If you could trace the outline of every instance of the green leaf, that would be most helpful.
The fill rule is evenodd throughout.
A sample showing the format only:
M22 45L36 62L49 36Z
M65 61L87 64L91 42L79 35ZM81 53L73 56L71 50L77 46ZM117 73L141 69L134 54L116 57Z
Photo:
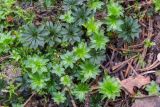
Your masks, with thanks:
M144 42L144 46L147 48L151 48L152 46L156 45L155 42L150 41L149 39L145 39Z
M62 41L65 42L72 44L72 45L76 42L80 42L81 41L81 37L83 33L82 29L78 26L75 24L65 24L62 29L61 32L62 37L63 35Z
M93 10L95 11L101 9L102 5L104 5L104 3L98 0L89 0L88 3L88 7Z
M80 26L87 22L88 19L94 16L93 11L92 11L88 8L86 6L82 6L80 7L76 7L72 10L72 14L75 20L76 24Z
M6 85L5 80L4 80L0 78L0 87L1 85L0 90L0 94L1 92L1 91Z
M84 4L85 1L88 1L86 0L63 0L64 7L63 5L64 10L70 10L74 8L76 8L81 5Z
M78 44L78 47L74 47L74 50L73 50L76 60L82 59L83 60L84 60L88 58L90 58L89 52L90 50L87 46L87 44L83 42L82 42Z
M87 34L90 35L94 33L97 33L99 30L102 24L101 22L97 21L95 21L94 17L90 18L84 25L85 28L87 28Z
M19 61L21 58L20 54L16 51L18 50L12 50L11 54L11 58L15 60L15 61Z
M26 68L30 68L32 71L32 73L37 73L42 74L44 72L48 72L47 67L46 68L47 63L49 60L48 59L44 59L44 58L37 55L32 55L34 56L30 56L27 58L28 59L24 61L24 64Z
M102 31L98 31L100 32L94 33L94 34L91 38L90 36L91 40L91 47L97 49L95 50L101 49L99 50L103 49L106 49L106 43L110 41L109 40L105 35L104 37L104 32Z
M100 65L104 60L105 62L106 58L105 50L97 50L93 49L90 51L90 55L93 57L90 58L90 62L92 62L93 64L97 64Z
M60 78L61 83L65 86L66 86L70 87L72 82L71 77L67 75L63 76Z
M49 44L49 46L53 46L57 45L61 43L61 33L60 33L62 29L61 25L60 24L52 23L51 21L47 21L49 22L46 22L46 29L49 33L50 34L46 36L45 41L45 42Z
M56 64L52 66L54 67L53 68L52 73L54 73L58 76L61 77L64 73L65 75L65 70L61 64Z
M73 52L70 52L68 50L65 54L61 55L62 63L62 64L66 69L68 67L73 68L74 65L73 65L76 61L76 60L73 56Z
M84 63L80 65L81 71L80 70L80 75L82 75L83 79L80 81L85 81L92 78L95 79L98 74L99 74L100 70L99 71L99 66L96 65L89 61L85 61Z
M60 103L64 103L66 99L65 94L62 92L55 92L54 94L53 92L53 97L52 98L54 101L55 102L59 105Z
M159 93L160 88L158 84L156 82L152 81L149 85L146 86L146 90L148 91L149 95L158 95Z
M155 10L156 12L160 11L160 0L153 0L153 2L155 6Z
M46 82L50 80L50 77L48 73L38 74L40 73L35 73L33 74L29 74L31 86L32 89L38 92L39 92L46 88L47 84L48 83Z
M45 43L45 37L49 35L49 32L45 29L43 25L42 25L38 27L34 26L36 25L31 24L30 25L26 25L24 28L24 30L21 35L21 41L25 47L26 46L27 46L34 49L38 48L38 46L39 46L43 47Z
M23 104L17 104L19 103L15 104L16 103L12 104L12 107L24 107Z
M138 20L136 19L131 18L133 17L125 17L125 18L122 25L121 26L121 31L117 31L118 33L118 37L123 39L125 41L129 42L129 43L135 39L135 38L139 38L139 34L141 30L140 29L140 25L138 24Z
M81 101L84 101L86 94L89 92L90 88L89 90L89 85L80 83L79 84L75 86L73 90L73 94L75 97Z
M7 32L9 33L0 33L0 54L5 53L7 53L10 49L10 48L13 43L14 39L11 35L11 32Z
M102 95L103 93L103 98L107 98L106 97L109 99L113 99L113 100L118 96L120 95L120 84L114 77L106 76L103 80L103 82L99 83L99 91Z
M108 16L110 16L119 17L123 15L123 11L124 11L122 7L122 6L115 2L112 1L107 4Z
M71 23L74 22L74 18L71 16L72 12L71 11L67 11L65 14L60 16L60 19L67 22L67 23Z
M115 17L111 16L109 17L107 17L106 22L108 28L106 29L109 31L121 31L121 26L123 23L123 21Z
M48 7L52 6L55 2L57 0L44 0L44 3L46 7Z

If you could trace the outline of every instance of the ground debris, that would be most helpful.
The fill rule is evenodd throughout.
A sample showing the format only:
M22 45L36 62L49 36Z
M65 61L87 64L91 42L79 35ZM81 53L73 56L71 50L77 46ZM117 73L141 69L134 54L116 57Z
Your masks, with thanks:
M136 94L135 93L133 89L135 86L139 88L143 87L142 86L150 83L150 77L145 77L141 75L137 75L134 79L134 77L130 77L121 81L121 86L128 92L132 95Z
M17 68L13 65L6 65L5 69L4 67L2 74L3 72L6 76L5 80L8 82L12 80L12 81L18 77L21 76L21 69L19 68Z
M140 99L136 99L132 106L133 107L160 107L160 97L148 97L146 98Z

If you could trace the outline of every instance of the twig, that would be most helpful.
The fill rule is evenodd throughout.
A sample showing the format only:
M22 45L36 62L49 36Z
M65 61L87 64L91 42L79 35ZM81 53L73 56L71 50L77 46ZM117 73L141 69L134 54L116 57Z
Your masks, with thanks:
M135 96L131 98L140 99L148 98L155 97L160 97L155 95L152 95L148 96Z
M133 52L142 52L144 50L142 49L134 49L136 50L132 49L128 49L120 48L116 48L112 46L108 46L108 48L112 49L114 51L120 51Z
M70 89L68 87L68 92L71 99L71 104L72 102L73 107L77 107L76 103L75 103L74 99L71 94Z
M132 64L133 60L131 60L128 64L128 66L125 72L125 76L126 78L128 74L131 69L130 65Z
M153 20L149 18L149 26L148 35L147 39L150 40L151 40L151 39L153 35L152 36L153 30ZM142 60L144 60L146 56L148 49L148 47L144 47L144 49L142 53ZM139 65L137 65L136 68L137 70L139 67Z
M155 68L160 65L160 61L156 60L153 64L147 67L142 69L138 69L138 71L142 72L151 70Z
M124 67L128 62L129 61L132 59L133 59L138 56L136 55L132 57L131 58L120 63L112 67L113 72L114 71L119 68L122 67Z
M32 94L26 101L23 105L25 107L29 102L35 94L36 93L32 93Z
M144 41L139 44L128 46L128 48L134 49L140 47L142 47L144 43Z
M132 70L137 77L138 74L135 69L134 69L132 65L129 65Z
M139 75L144 75L152 73L155 73L157 71L148 71L143 73L142 73Z

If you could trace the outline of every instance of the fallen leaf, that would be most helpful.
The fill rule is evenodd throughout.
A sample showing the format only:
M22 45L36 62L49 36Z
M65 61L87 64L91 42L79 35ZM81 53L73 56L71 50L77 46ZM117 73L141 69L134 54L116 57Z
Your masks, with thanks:
M137 99L136 99L132 106L133 107L160 107L160 97L147 97L149 98Z
M125 79L120 82L122 87L126 90L132 95L136 94L135 93L133 89L135 86L139 88L143 87L142 86L150 83L150 77L145 77L141 75L136 76L134 79L134 77L130 77L126 79Z

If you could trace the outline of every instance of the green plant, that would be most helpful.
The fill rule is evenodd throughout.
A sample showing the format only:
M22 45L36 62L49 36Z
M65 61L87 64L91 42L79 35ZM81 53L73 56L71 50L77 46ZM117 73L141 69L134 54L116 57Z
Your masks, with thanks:
M23 107L23 104L19 104L17 103L15 104L16 103L12 104L12 107Z
M74 17L71 16L72 12L71 11L67 11L65 14L60 16L60 19L67 22L67 23L71 23L74 22Z
M61 55L62 63L62 64L66 69L68 67L73 68L74 64L76 61L76 60L73 56L73 52L71 52L67 51L65 54Z
M155 42L153 42L148 39L147 39L145 40L144 41L144 46L148 48L150 48L155 45Z
M80 74L82 77L81 81L88 81L86 80L93 78L94 80L99 73L100 72L99 67L99 66L96 65L89 61L86 61L81 65L80 66L81 69Z
M89 9L84 6L80 7L82 8L78 7L77 7L71 10L73 11L72 14L75 20L75 23L80 26L87 22L88 19L92 17L93 17L93 12Z
M70 87L72 82L71 77L68 75L64 75L66 76L63 76L60 78L61 84L64 84L62 85L66 86Z
M153 2L155 6L155 10L156 12L160 11L160 0L153 0Z
M38 45L39 46L43 47L45 43L45 39L47 35L48 37L49 33L45 28L46 27L42 25L38 27L37 27L33 24L28 25L24 26L24 30L21 35L22 39L22 42L24 46L28 46L28 47L36 49L37 47L38 49Z
M98 0L89 0L88 3L88 7L93 10L95 11L101 9L102 5L104 5L104 3Z
M84 101L86 95L90 90L89 86L86 84L80 83L76 85L73 90L73 94L75 97L81 101Z
M91 47L97 49L95 50L101 49L99 50L104 49L106 48L106 43L110 41L109 40L105 35L104 37L104 32L103 31L99 31L99 32L94 33L92 37L91 38Z
M78 44L78 47L74 47L74 50L73 48L74 55L77 61L78 60L80 59L84 60L88 58L90 58L90 57L89 53L90 49L91 48L87 47L87 44L83 42L82 42Z
M61 25L52 23L53 22L48 21L47 23L46 21L46 26L45 26L49 33L49 35L45 38L45 42L49 44L49 46L52 46L57 45L61 43L61 33L60 35L61 29L62 31Z
M83 2L87 0L63 0L63 4L65 4L63 6L65 10L69 10L77 7L78 6L82 5Z
M121 31L118 31L118 36L124 40L125 41L130 42L134 40L135 38L139 38L140 29L140 25L138 24L138 20L136 19L131 18L133 17L125 17L123 24L121 26Z
M21 24L19 23L23 20L26 23L31 23L33 20L35 16L33 11L32 13L30 10L26 10L26 11L21 8L22 7L16 6L16 2L18 1L14 0L0 0L0 22L3 27L3 31L4 29L8 29L8 27L16 27L14 28L18 29L16 28L20 26L16 26L16 25L17 24ZM11 19L10 21L6 19ZM16 23L16 24L15 24L15 21Z
M110 100L123 99L123 96L120 96L121 87L118 79L111 77L112 73L106 76L106 71L105 67L110 68L110 60L117 62L126 60L136 54L140 54L136 58L139 68L144 68L146 64L144 59L139 52L131 52L132 50L127 53L115 51L128 46L129 44L125 44L126 40L130 45L136 45L142 41L140 40L132 44L132 41L139 37L141 27L138 23L138 19L144 23L148 28L149 24L145 23L153 20L155 25L158 25L158 12L160 11L159 0L153 0L153 2L147 2L147 7L141 3L141 0L137 0L137 2L124 2L124 0L0 0L0 56L7 60L0 61L0 65L1 69L0 74L0 105L5 106L22 106L20 104L25 104L25 102L31 94L49 106L69 107L72 106L85 106L84 103L88 106L93 107L99 107L104 106L106 99L110 102ZM145 89L148 91L149 95L159 95L159 85L152 81L151 84L147 85ZM143 38L144 47L150 48L155 44L150 40ZM15 73L14 75L19 75L10 80L10 77L18 68L21 73L19 74ZM149 13L156 15L153 19L149 14ZM148 31L146 27L142 26L144 31ZM157 26L153 26L155 30L159 30ZM33 106L42 106L41 103ZM153 10L155 5L156 14ZM153 33L157 34L159 32L155 31ZM12 65L13 67L7 66L5 65ZM14 83L10 83L10 81L14 81ZM118 49L112 49L113 47ZM53 101L50 101L52 97Z
M102 24L100 21L96 21L94 17L93 17L89 19L88 20L84 25L85 28L87 28L87 34L90 35L93 33L97 33L99 30Z
M123 10L122 6L117 3L119 2L115 2L111 1L112 2L109 2L107 6L108 16L110 16L119 17L123 15Z
M47 83L50 79L50 77L48 73L38 74L40 73L36 73L32 74L34 73L29 73L30 80L31 86L31 88L37 92L39 92L46 88L47 84Z
M1 85L0 90L0 94L1 92L1 91L4 87L5 89L6 84L5 80L1 78L1 75L0 78L0 87Z
M106 29L109 31L121 31L121 26L123 23L124 22L120 19L123 14L123 9L121 5L120 6L118 2L111 1L107 4L108 16L106 19L106 23L108 28Z
M90 55L93 57L90 58L90 62L94 63L92 64L97 64L98 65L102 63L104 60L105 62L106 57L105 52L105 50L96 50L93 49L90 51Z
M16 90L19 88L20 84L15 85L15 84L12 83L14 82L10 82L8 86L6 87L7 91L9 94L9 99L11 99L15 94L16 96Z
M76 42L80 42L82 34L83 34L82 30L80 29L81 28L74 24L65 24L62 29L61 34L63 37L62 39L64 43L65 42L72 44L72 45Z
M10 50L11 46L12 45L14 41L14 37L12 35L11 37L11 32L7 32L9 33L0 33L0 54L5 53L6 53Z
M49 60L48 59L44 59L44 58L37 55L33 55L35 56L30 56L27 58L28 59L24 61L24 64L26 68L30 68L32 73L37 73L41 74L45 72L48 72L47 67L46 68L47 64L47 63Z
M146 90L148 91L149 95L158 95L159 93L160 88L158 84L156 82L152 81L149 85L146 86Z
M106 29L109 31L121 31L121 26L123 23L124 22L120 19L113 16L108 17L106 19L106 23L108 28Z
M42 90L46 88L47 84L47 83L50 79L50 73L48 71L47 64L49 60L37 55L32 55L34 56L29 56L28 55L27 60L24 61L24 65L27 70L29 78L31 79L29 80L31 88L37 92L41 92ZM31 69L31 73L30 71Z
M53 64L53 68L52 73L54 73L58 76L60 77L64 74L66 73L64 72L65 70L62 66L61 64L55 64L54 66Z
M0 4L1 2L0 7L0 21L4 20L6 17L8 15L14 11L11 10L13 5L16 1L14 0L0 0Z
M16 49L14 50L12 50L11 54L11 58L15 60L15 61L19 61L21 58L20 54L18 53Z
M53 94L53 98L52 98L54 101L55 102L58 104L63 103L65 102L66 98L64 93L62 92L54 92Z
M55 4L56 0L44 0L43 5L47 8L48 8Z
M120 95L120 84L119 83L114 77L106 76L103 80L103 82L100 82L99 85L99 91L102 95L103 93L103 98L107 98L106 97L109 99L113 99L113 100L118 96Z

